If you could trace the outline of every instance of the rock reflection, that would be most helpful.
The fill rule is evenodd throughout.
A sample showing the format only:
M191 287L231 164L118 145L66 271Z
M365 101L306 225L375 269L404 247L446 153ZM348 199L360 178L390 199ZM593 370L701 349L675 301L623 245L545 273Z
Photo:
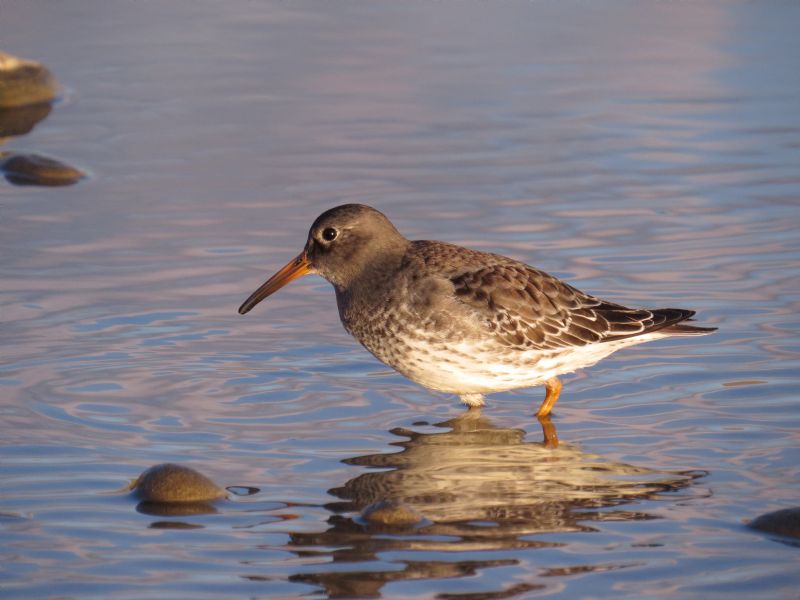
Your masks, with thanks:
M140 513L153 516L176 516L183 517L210 514L214 514L218 512L217 508L210 502L186 502L174 503L146 501L142 501L137 504L136 509ZM176 522L176 528L183 528L180 522ZM165 528L163 524L159 527Z
M688 487L702 473L658 471L603 459L566 443L552 450L547 434L556 435L551 423L543 424L544 442L526 441L524 430L496 427L477 410L472 409L455 419L436 425L446 431L426 433L400 428L391 433L408 439L394 443L403 449L398 453L361 456L344 461L350 464L383 470L364 473L328 492L342 500L325 506L332 512L327 532L291 534L292 550L301 557L325 559L320 568L292 576L292 581L321 585L330 597L379 597L381 587L389 581L468 576L483 568L517 564L516 559L454 561L451 552L546 548L564 544L534 538L536 534L595 530L587 524L593 521L656 519L645 512L615 508L638 499L654 499L665 493ZM357 514L379 501L409 508L426 519L426 525L389 530L384 526L376 528ZM382 563L379 554L394 551L427 552L427 559ZM352 563L374 563L360 570L353 568Z
M50 113L52 109L52 105L48 103L28 106L9 108L0 107L0 143L4 142L4 138L15 137L25 135L31 132L35 125L46 118Z

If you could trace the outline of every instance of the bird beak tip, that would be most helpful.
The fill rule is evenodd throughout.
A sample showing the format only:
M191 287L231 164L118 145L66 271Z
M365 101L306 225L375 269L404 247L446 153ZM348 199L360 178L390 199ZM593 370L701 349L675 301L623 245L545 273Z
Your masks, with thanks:
M289 262L263 284L239 307L238 312L241 315L246 314L260 302L267 297L291 281L311 272L305 251Z

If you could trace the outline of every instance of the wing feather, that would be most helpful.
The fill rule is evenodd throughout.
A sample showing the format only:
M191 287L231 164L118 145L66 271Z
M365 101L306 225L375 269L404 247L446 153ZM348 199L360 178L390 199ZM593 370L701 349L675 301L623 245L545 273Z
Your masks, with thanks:
M469 270L449 278L457 298L479 314L489 327L509 345L542 350L555 350L561 348L622 339L657 330L692 317L693 312L680 309L634 309L601 300L575 288L542 271L519 264L498 264Z
M470 250L441 242L415 241L403 262L418 265L409 272L424 273L452 290L452 298L466 307L505 345L522 349L551 350L624 339L663 329L682 335L705 333L710 330L683 325L671 327L694 316L694 311L670 308L649 310L631 308L605 301L583 292L540 270L503 256ZM425 308L435 310L435 303L427 302Z

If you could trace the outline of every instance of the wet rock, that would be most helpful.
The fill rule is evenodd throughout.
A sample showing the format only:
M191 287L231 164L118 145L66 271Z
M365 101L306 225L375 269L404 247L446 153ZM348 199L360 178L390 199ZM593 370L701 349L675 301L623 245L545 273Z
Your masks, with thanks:
M85 176L81 171L57 160L35 154L20 154L12 153L0 158L0 170L9 182L16 185L63 186L74 184Z
M790 537L800 538L800 507L794 507L764 514L757 517L750 522L748 526L754 529L768 533L777 534Z
M195 470L178 464L165 463L154 466L146 470L130 487L143 502L160 504L177 503L204 503L225 498L226 492L207 477Z
M394 527L414 527L424 524L426 521L422 514L409 506L384 500L376 502L366 507L361 513L360 520L367 524Z
M55 99L58 91L58 86L55 79L48 69L38 62L23 59L0 51L0 108L16 107L50 102Z

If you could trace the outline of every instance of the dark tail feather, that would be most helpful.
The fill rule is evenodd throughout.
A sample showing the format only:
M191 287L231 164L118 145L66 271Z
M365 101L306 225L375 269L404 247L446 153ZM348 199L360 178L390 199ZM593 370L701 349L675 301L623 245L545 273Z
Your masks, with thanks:
M717 327L701 327L681 323L672 325L662 329L663 332L672 335L681 336L704 335L717 331ZM690 322L693 319L689 319Z
M704 335L714 332L718 328L710 327L700 327L686 324L694 320L691 317L695 316L695 311L691 310L666 308L667 309L656 309L651 311L656 321L655 325L645 331L660 331L665 334L679 336ZM661 323L657 323L660 319Z
M712 333L716 328L699 327L687 324L696 312L692 310L667 308L647 310L643 309L628 309L622 306L609 303L605 303L596 309L609 323L613 333L602 341L611 341L639 336L647 333L660 332L666 335L684 336L693 335L702 335ZM634 327L638 330L630 333L624 332Z

